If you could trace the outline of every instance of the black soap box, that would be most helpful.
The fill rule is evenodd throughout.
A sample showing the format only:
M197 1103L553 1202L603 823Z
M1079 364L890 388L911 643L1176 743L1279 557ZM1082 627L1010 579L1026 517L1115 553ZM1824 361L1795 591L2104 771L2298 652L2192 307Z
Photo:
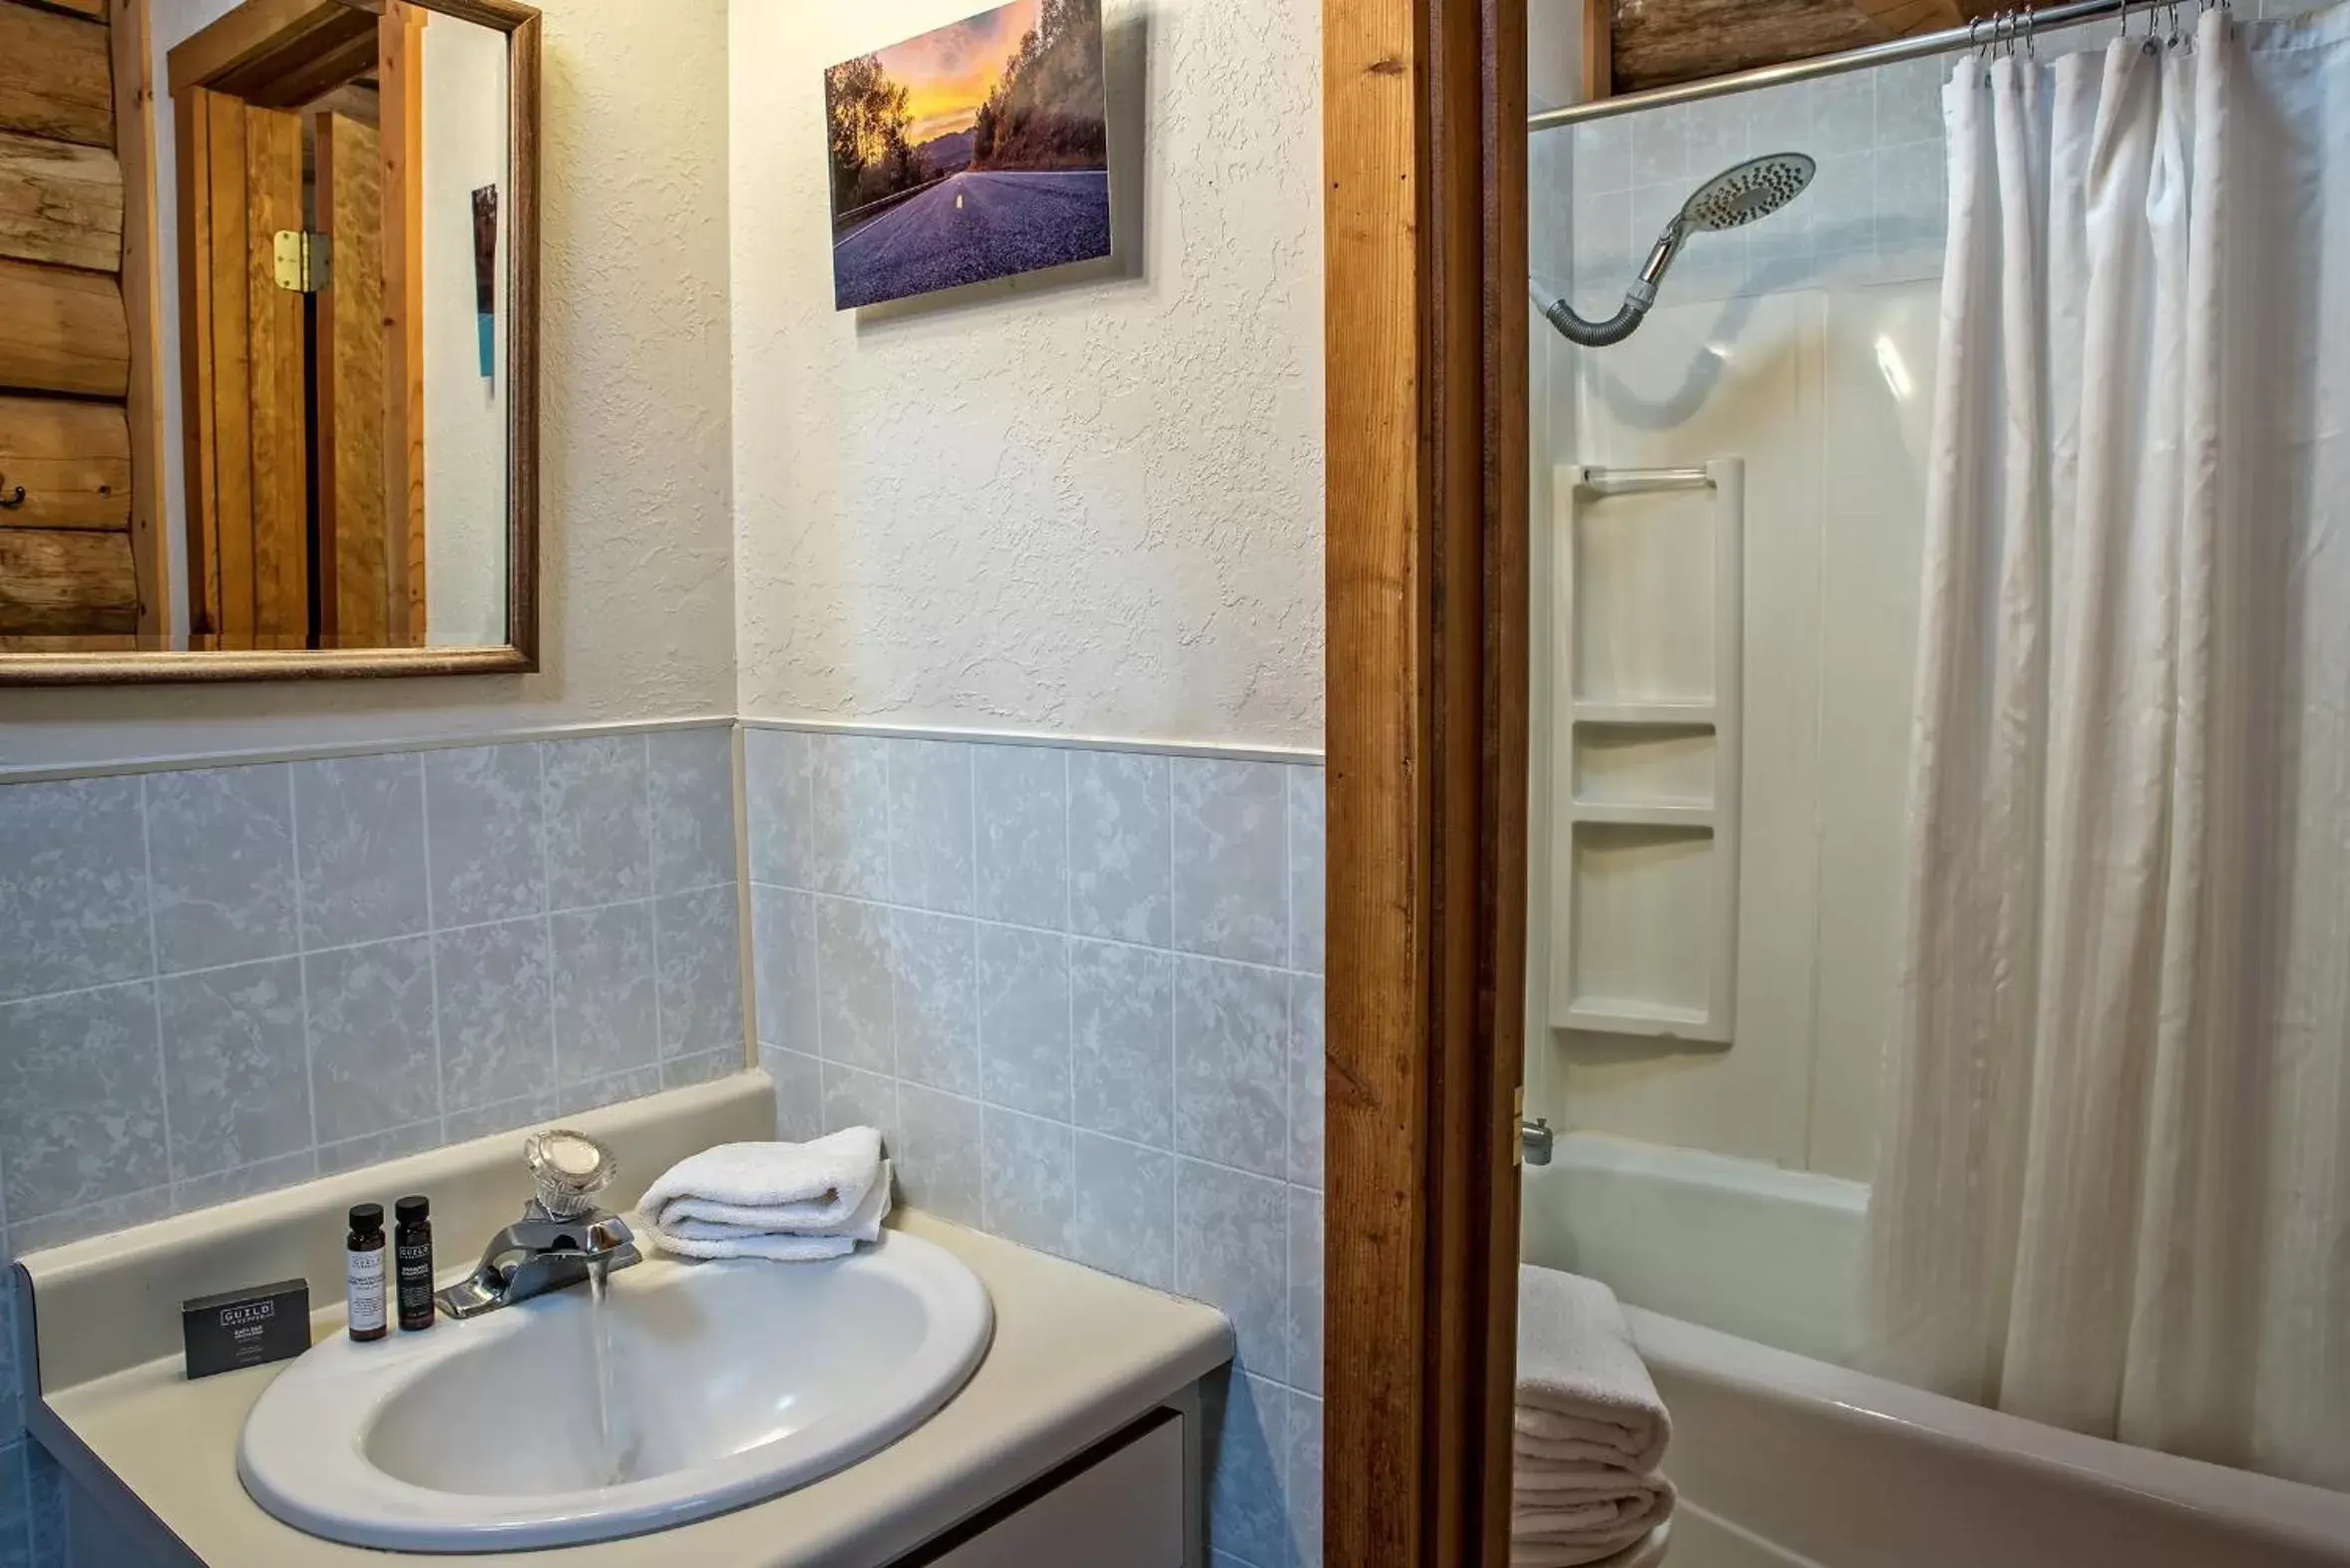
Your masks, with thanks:
M307 1281L296 1279L264 1287L235 1291L184 1302L183 1312L187 1377L191 1379L299 1357L311 1347Z

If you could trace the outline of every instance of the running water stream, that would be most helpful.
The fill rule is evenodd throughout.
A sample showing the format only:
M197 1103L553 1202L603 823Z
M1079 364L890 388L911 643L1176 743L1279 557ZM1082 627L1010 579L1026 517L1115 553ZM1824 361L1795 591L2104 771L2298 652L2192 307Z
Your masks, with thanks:
M606 1303L608 1260L598 1257L588 1262L590 1295L590 1355L594 1364L601 1486L617 1485L626 1479L634 1454L623 1451L615 1432L615 1404L612 1375L614 1358L609 1341L609 1314Z

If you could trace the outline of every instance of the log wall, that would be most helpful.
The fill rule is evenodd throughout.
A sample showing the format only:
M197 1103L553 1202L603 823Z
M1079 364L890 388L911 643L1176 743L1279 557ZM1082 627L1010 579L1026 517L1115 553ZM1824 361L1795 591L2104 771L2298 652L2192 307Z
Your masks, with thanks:
M141 629L142 609L161 588L143 582L134 545L132 441L127 408L133 355L122 284L126 203L122 169L117 157L111 35L106 0L48 0L43 6L0 0L0 651L114 647Z

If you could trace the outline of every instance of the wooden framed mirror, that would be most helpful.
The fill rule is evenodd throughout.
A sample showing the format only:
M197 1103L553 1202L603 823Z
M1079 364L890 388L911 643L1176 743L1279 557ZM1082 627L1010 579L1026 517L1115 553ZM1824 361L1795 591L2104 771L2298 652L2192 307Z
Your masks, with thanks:
M539 12L512 0L85 0L67 6L0 0L0 684L114 683L530 672L538 660Z

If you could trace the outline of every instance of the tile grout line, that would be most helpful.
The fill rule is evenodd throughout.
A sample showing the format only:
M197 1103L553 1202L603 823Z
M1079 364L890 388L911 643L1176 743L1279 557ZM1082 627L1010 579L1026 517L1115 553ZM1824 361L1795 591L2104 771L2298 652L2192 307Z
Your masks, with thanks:
M149 980L156 1037L156 1055L167 1182L177 1184L179 1162L173 1139L171 1112L171 1077L163 1017L161 960L155 908L155 885L149 783L144 775L139 778L138 804L140 817L147 926L150 955Z
M1070 1202L1064 1232L1064 1244L1072 1255L1079 1251L1077 1215L1082 1198L1077 1182L1076 1153L1076 1073L1077 1033L1075 1025L1074 986L1075 965L1071 939L1064 935L1059 939L1066 1023L1066 1067L1070 1132L1069 1136L1068 1175ZM1063 810L1063 840L1064 864L1067 859L1067 811ZM1068 766L1064 757L1063 768L1064 794Z
M1181 1138L1180 1104L1181 1100L1180 981L1171 959L1169 963L1169 1152ZM1184 1183L1181 1158L1178 1154L1171 1185L1172 1262L1175 1288L1180 1294L1185 1277L1182 1215ZM1168 942L1170 954L1174 947L1176 923L1174 917L1174 861L1173 762L1166 761L1166 845L1168 901ZM1237 1330L1234 1347L1237 1356Z
M305 900L302 893L300 817L293 765L284 765L289 844L293 862L292 890L295 908L294 957L300 1002L306 1092L310 1123L310 1144L316 1169L315 1152L320 1146L314 1059L307 975Z
M1282 1100L1285 1116L1285 1177L1292 1177L1299 1167L1299 1109L1295 1092L1295 1060L1297 1052L1297 986L1293 979L1284 982L1284 1024L1282 1046ZM1291 975L1298 973L1298 929L1296 891L1297 872L1295 830L1297 776L1292 772L1285 774L1283 793L1284 855L1284 886L1289 928L1287 948Z
M330 956L414 941L438 935L457 936L566 915L589 915L651 906L655 901L647 897L605 904L577 906L536 915L521 915L445 928L438 932L419 930L358 942L290 950L224 964L202 966L148 978L134 978L50 992L41 992L0 1001L0 1013L18 1005L66 1000L149 982L153 980L177 980L217 975L231 971L310 957ZM685 892L706 893L734 885L719 882ZM782 891L813 895L812 890L777 888ZM774 889L779 885L759 884Z
M904 1133L900 1087L897 946L900 924L895 911L885 923L884 946L892 966L889 987L889 1059L892 1066L887 1080L886 1101L897 1138L903 1141ZM897 747L885 743L881 748L882 776L883 887L894 893L899 811L894 788L897 769Z
M664 1068L668 1058L667 1025L662 1000L660 941L661 924L651 846L651 812L650 749L648 736L642 743L640 757L643 767L640 801L643 811L643 846L647 902L653 906L648 912L653 1006L655 1027L654 1060L656 1067Z
M1074 928L1073 791L1074 751L1064 751L1061 756L1060 781L1062 828L1062 901L1064 927ZM1074 1126L1076 1113L1074 1076L1075 1039L1074 1016L1073 950L1064 944L1064 962L1070 967L1070 1110L1072 1130L1070 1138L1071 1230L1074 1231L1075 1193Z
M977 764L979 753L977 746L965 747L970 777L970 823L971 855L969 900L974 923L968 937L968 956L970 964L975 1059L979 1050L978 1029L978 981L977 923L980 908L979 803ZM980 1165L979 1202L984 1204L984 1113L982 1108L979 1119L978 1152ZM900 1097L902 1113L904 1097L902 1092Z
M537 901L543 926L548 981L548 1032L553 1089L560 1112L564 1089L561 1042L555 999L557 976L555 950L553 944L553 901L546 803L546 769L544 744L532 744L534 782L532 815L537 843L541 884Z
M809 915L808 937L811 980L815 1010L815 1059L818 1068L816 1105L812 1108L819 1136L825 1132L829 1118L826 1105L828 1083L825 1068L830 1059L825 1040L824 999L821 954L821 908L818 895L812 890L805 892ZM801 868L812 875L814 870L816 798L814 792L814 767L811 749L803 739L799 747L800 797L805 817Z
M426 932L429 986L433 1012L432 1035L435 1059L436 1110L440 1125L440 1142L447 1143L447 1065L443 1037L443 1016L438 970L439 935L437 931L432 866L429 791L421 752L412 757L419 789L419 819L426 914Z
M1171 946L1086 934L1006 921L962 916L813 888L798 888L772 883L754 885L816 898L826 898L889 912L967 921L976 925L1030 935L1230 966L1263 974L1321 979L1320 973Z

